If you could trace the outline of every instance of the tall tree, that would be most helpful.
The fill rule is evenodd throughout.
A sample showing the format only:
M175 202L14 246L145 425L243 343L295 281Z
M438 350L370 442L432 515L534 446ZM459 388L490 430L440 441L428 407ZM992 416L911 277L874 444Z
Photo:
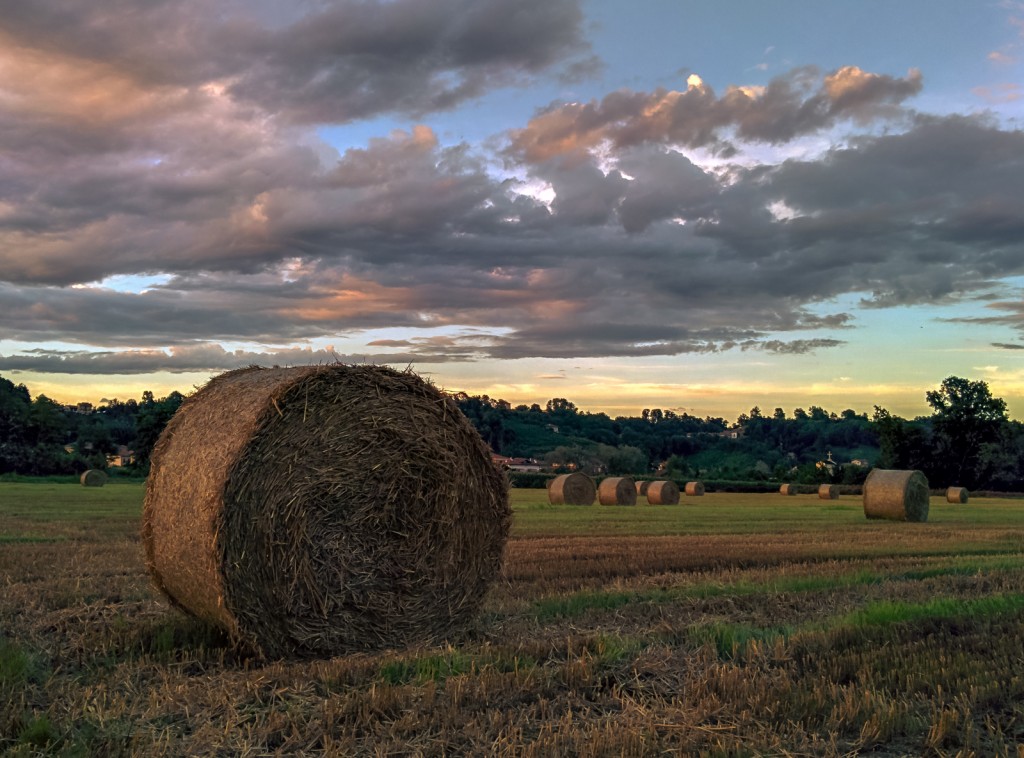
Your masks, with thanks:
M944 379L938 390L926 392L927 402L935 411L932 421L936 458L945 481L939 481L940 486L959 485L973 488L983 483L987 477L981 454L983 445L995 442L999 437L1001 428L1008 422L1006 403L1000 398L993 397L986 382L952 376Z

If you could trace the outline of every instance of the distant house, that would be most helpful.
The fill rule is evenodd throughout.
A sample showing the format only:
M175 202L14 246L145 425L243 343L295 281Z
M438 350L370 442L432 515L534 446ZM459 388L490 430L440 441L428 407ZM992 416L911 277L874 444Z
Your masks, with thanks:
M865 459L856 458L850 461L850 465L856 466L862 468L870 468L870 463Z
M124 445L118 447L117 452L113 454L106 454L106 462L108 467L121 467L129 465L135 462L135 453Z
M542 465L534 459L530 459L519 457L507 457L496 454L491 454L492 462L497 466L503 469L511 471L532 472L540 472L542 469Z

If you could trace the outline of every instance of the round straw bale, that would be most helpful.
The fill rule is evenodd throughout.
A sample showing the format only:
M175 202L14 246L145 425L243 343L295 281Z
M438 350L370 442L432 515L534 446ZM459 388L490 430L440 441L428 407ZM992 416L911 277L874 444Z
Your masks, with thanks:
M634 482L630 477L609 477L601 481L598 490L598 498L601 505L624 505L631 506L636 504L637 494Z
M779 490L780 494L788 496L796 495L796 485L787 483L781 485Z
M108 479L108 475L103 471L94 469L90 469L82 473L80 477L80 485L88 487L100 487L104 486Z
M927 479L922 472L915 470L888 470L875 468L868 476L863 487L863 500L865 516L870 519L883 519L922 522L927 521L929 506L929 492Z
M638 496L647 496L648 489L651 484L650 480L644 480L640 481L636 481L635 485L636 487L636 492Z
M558 476L548 482L548 488L549 503L554 504L581 505L592 505L596 495L596 487L591 478L584 474L577 472Z
M948 503L964 504L968 502L969 497L969 493L967 489L962 487L948 487L946 494L946 499Z
M838 499L839 495L838 486L831 484L820 484L818 490L818 498L828 500Z
M686 482L685 489L685 496L703 496L705 493L705 488L702 482L698 481Z
M225 629L236 643L263 656L330 655L440 640L470 619L498 571L511 520L506 476L492 464L489 450L452 400L411 372L369 365L337 365L291 368L248 368L221 374L188 399L170 421L154 449L144 505L142 535L150 577L174 606Z
M647 498L649 503L653 505L674 505L679 503L680 495L679 488L674 482L666 480L652 482L647 490Z

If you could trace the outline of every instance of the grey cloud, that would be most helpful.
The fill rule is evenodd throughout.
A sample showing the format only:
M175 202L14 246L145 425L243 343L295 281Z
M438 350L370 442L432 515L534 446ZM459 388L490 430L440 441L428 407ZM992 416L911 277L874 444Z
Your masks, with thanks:
M309 365L337 363L365 363L402 365L470 360L465 355L422 351L410 352L341 354L329 349L295 348L261 351L226 351L218 345L203 344L175 347L165 350L73 351L33 350L18 354L0 355L0 370L16 372L25 371L40 373L116 375L146 374L156 372L186 373L191 372L218 372L253 365Z
M1024 350L1024 344L1008 343L990 343L995 347L1003 349L1014 350Z
M161 70L175 50L154 50L154 65L129 76L106 60L87 73L101 84L90 95L118 94L76 133L77 100L40 101L41 93L22 92L0 114L0 278L0 335L33 344L53 340L110 348L182 346L237 339L279 345L382 327L479 327L479 335L372 346L393 360L470 360L482 357L648 355L740 349L797 352L834 346L832 337L788 341L785 333L853 328L849 313L822 313L822 303L845 293L868 292L875 305L968 298L992 281L1024 270L1020 219L1024 217L1024 136L980 119L919 117L901 133L864 136L819 158L732 170L726 181L658 142L679 137L713 145L722 129L768 141L844 118L883 116L920 85L918 78L894 79L846 69L824 78L800 71L758 97L696 89L676 97L620 92L588 110L551 110L567 120L556 158L508 167L555 189L550 207L488 169L494 157L462 145L442 146L427 126L394 133L339 155L298 128L226 90L188 88L220 61L190 63L172 75ZM111 274L172 273L173 279L140 295L65 285L94 282ZM58 16L26 32L27 5L1 23L22 29L20 38L56 57ZM67 55L101 55L100 38L132 20L113 13L94 29L86 23L81 40L67 39ZM288 11L231 34L274 36L301 23ZM620 141L603 164L580 146L595 135ZM87 365L88 357L39 357L52 366ZM311 38L310 62L296 76L312 75L321 42ZM654 103L664 118L639 122L633 117ZM466 48L453 59L477 67L481 53ZM157 2L138 13L173 13L177 4ZM775 202L793 210L794 218L772 215ZM690 108L720 119L690 120ZM259 66L276 66L272 45ZM81 5L85 20L100 11ZM71 77L69 62L54 76Z
M837 347L847 343L842 340L823 338L808 339L787 341L776 340L754 341L741 345L741 349L746 350L753 349L778 354L806 354L816 352L817 350Z
M393 111L413 115L452 107L495 87L524 83L535 73L564 64L565 73L580 75L596 65L583 34L583 18L577 0L394 0L390 2L362 2L355 0L293 4L223 2L214 7L198 0L145 3L116 0L99 4L43 0L31 3L4 3L0 32L31 48L123 68L146 87L193 87L221 81L233 97L294 122L336 123Z
M870 73L850 65L821 77L815 68L800 68L774 79L764 88L733 87L720 97L706 84L690 86L684 91L659 89L649 93L622 90L586 104L555 105L535 117L527 127L511 132L510 152L531 163L580 154L608 140L618 147L650 143L675 144L691 147L714 147L727 150L731 133L744 140L777 144L820 131L846 118L861 122L901 115L899 103L922 90L921 72L912 69L905 78Z

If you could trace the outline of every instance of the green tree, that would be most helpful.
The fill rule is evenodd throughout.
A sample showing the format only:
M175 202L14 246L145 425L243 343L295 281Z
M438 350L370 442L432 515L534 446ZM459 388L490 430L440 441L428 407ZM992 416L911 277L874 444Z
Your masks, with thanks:
M165 398L158 400L153 399L152 392L146 391L143 395L143 401L139 406L139 414L137 422L137 434L134 444L136 463L139 467L147 468L152 451L162 431L184 400L184 396L175 390Z
M939 486L958 485L974 488L985 481L986 475L985 467L980 465L983 445L999 440L1000 430L1008 421L1005 401L992 396L987 383L952 376L945 379L937 390L926 392L926 399L935 412L932 421L937 469L941 477Z

